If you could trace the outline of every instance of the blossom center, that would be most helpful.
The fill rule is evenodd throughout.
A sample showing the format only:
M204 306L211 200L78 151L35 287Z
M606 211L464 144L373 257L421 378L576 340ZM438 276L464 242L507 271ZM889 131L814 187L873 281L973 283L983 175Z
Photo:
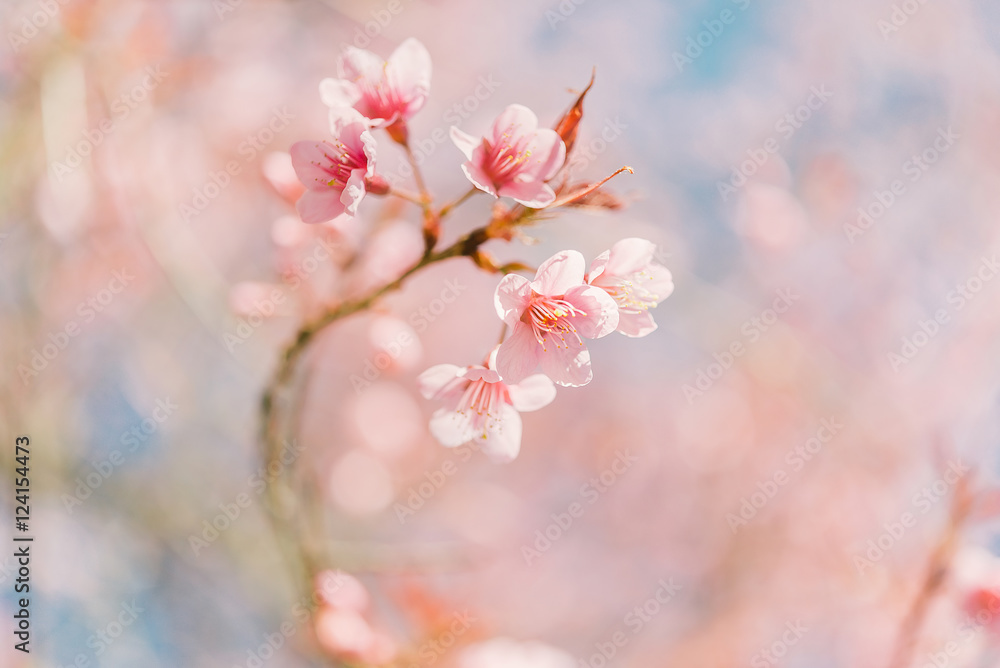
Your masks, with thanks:
M598 282L602 288L613 298L621 311L627 313L641 313L656 307L660 300L659 296L644 285L655 278L648 270L643 270L624 277L602 277Z
M481 379L470 381L458 403L457 412L467 419L479 437L486 438L488 430L500 427L502 410L505 404L511 403L506 385L500 381L491 383Z
M327 164L314 163L324 171L330 177L324 184L330 187L340 189L345 188L353 170L366 167L367 158L363 155L352 151L342 142L338 140L335 145L324 141L324 156Z
M520 171L530 158L532 153L530 146L530 137L521 136L512 141L518 127L517 125L511 125L502 134L499 142L495 145L489 147L488 155L483 166L485 171L490 175L495 184L509 181L516 173Z
M568 348L570 341L575 340L578 345L583 346L583 342L572 321L574 317L588 315L583 311L564 299L538 295L536 293L522 315L521 321L529 325L536 340L542 346L543 351L547 351L546 343L551 340L557 348Z

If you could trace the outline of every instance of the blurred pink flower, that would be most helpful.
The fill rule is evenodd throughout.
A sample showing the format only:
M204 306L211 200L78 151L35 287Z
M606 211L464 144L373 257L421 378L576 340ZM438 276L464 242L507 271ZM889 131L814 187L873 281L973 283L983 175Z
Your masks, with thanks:
M352 107L371 120L374 127L391 125L408 120L423 106L429 92L431 73L431 58L425 47L416 39L410 38L401 43L386 61L371 52L353 47L347 47L338 64L340 79L326 78L320 84L321 99L334 112L345 107Z
M671 273L653 259L655 246L651 241L635 238L627 238L619 241L609 250L598 255L591 265L587 282L606 291L617 302L619 313L618 332L631 337L643 337L657 328L649 309L654 308L671 294L674 288Z
M499 638L467 647L459 655L457 663L458 668L574 668L576 663L571 655L563 651L539 642L519 642L504 638Z
M317 641L324 651L337 658L377 665L386 664L394 658L396 652L395 645L389 637L373 628L363 615L371 603L367 589L359 580L344 572L327 570L318 574L315 579L315 588L321 603L315 619L315 632Z
M292 145L290 152L295 173L307 190L297 202L297 210L305 223L319 223L335 219L339 221L355 215L358 207L366 192L366 179L374 178L375 160L375 141L364 118L354 110L345 110L336 119L331 119L332 141L300 141Z
M496 461L504 462L514 460L520 451L522 425L519 412L535 411L548 405L555 398L555 387L550 379L540 374L525 378L518 384L506 384L495 370L497 349L493 350L486 366L477 365L464 367L448 364L436 365L423 372L417 380L424 398L444 401L455 408L440 408L434 414L430 423L431 432L446 447L455 447L476 439L486 454Z
M512 333L499 348L496 369L507 383L519 382L540 364L543 372L558 384L573 387L585 385L592 379L590 356L582 338L598 339L616 330L619 322L618 307L606 290L584 283L585 260L578 251L562 251L545 261L538 269L534 281L513 274L505 276L498 285L495 296L495 306L498 314L512 329Z
M488 135L478 140L455 127L451 127L451 137L456 146L465 154L467 160L461 168L475 187L497 197L506 196L528 207L541 208L555 201L555 192L545 182L554 177L565 161L566 148L558 133L550 129L539 129L536 115L526 107L515 104L507 107L495 120Z

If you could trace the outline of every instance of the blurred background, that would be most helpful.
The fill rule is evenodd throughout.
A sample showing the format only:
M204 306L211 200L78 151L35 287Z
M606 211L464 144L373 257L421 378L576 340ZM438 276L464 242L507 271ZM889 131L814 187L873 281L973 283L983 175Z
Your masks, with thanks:
M534 265L568 247L591 258L625 236L649 238L677 288L654 313L660 329L642 340L614 335L591 344L595 380L585 388L561 388L553 405L525 417L521 456L500 466L470 448L444 449L426 431L433 405L417 394L414 378L433 363L477 364L500 331L491 300L498 278L458 259L431 267L377 307L324 333L308 353L287 465L315 482L317 541L372 597L364 622L393 640L399 666L455 665L459 649L497 637L545 642L584 666L995 667L1000 581L997 496L1000 306L1000 10L987 1L706 1L210 0L8 0L1 9L6 47L0 50L0 312L3 372L3 515L13 517L14 437L32 438L32 654L15 653L9 630L0 655L2 666L310 666L311 617L265 517L263 491L277 473L263 470L255 441L260 394L297 325L338 298L389 282L419 255L420 215L412 204L370 198L345 232L298 222L286 151L294 141L327 137L326 111L316 89L348 44L386 56L408 36L423 41L434 60L430 100L409 125L414 149L439 203L468 189L448 127L480 135L508 103L526 104L552 125L597 68L573 160L574 174L592 181L630 164L608 187L630 203L621 213L572 211L529 229L535 243L490 243L497 258ZM478 196L447 221L445 242L485 222L491 202ZM378 168L411 188L402 152L382 134ZM0 556L3 618L14 614L16 563Z

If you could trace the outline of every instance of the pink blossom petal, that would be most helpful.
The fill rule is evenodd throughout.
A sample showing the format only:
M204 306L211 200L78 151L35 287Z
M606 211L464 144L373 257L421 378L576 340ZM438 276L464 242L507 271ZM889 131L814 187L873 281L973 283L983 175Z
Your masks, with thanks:
M513 333L501 345L497 353L497 370L507 385L518 383L527 377L538 365L541 349L530 327L519 321L513 329Z
M495 120L492 126L490 135L491 145L496 146L509 140L509 136L527 134L536 130L538 126L538 120L534 112L527 107L519 104L512 104L505 108Z
M502 185L497 192L498 196L509 197L528 208L544 208L556 200L555 193L550 186L541 181L535 180L526 180L524 181L509 181Z
M400 110L407 118L416 113L423 105L429 92L432 67L430 55L422 43L414 38L409 38L398 46L390 56L385 67L386 77L390 86L397 91L402 99L407 101L405 109Z
M499 283L495 292L494 302L497 314L509 327L514 328L517 324L522 314L527 307L531 297L531 284L525 277L515 274L507 274Z
M637 338L645 336L657 329L657 326L652 315L649 311L635 312L621 312L617 331L626 336Z
M314 585L317 593L324 603L330 607L351 610L358 612L364 612L370 605L370 596L364 585L355 577L347 573L337 570L326 570L319 573L314 580Z
M643 281L643 287L648 291L656 295L657 299L657 303L661 302L671 295L674 289L674 285L671 272L663 266L654 263L646 268L646 273L651 277Z
M601 338L615 331L619 322L619 309L614 299L605 291L599 287L584 284L572 288L566 292L565 299L574 306L586 314L569 318L582 337L594 339Z
M582 254L573 250L567 250L555 254L540 265L536 273L535 279L531 284L531 289L538 294L549 296L561 296L573 287L582 285L586 265Z
M604 274L610 257L610 250L607 250L596 256L591 265L586 278L587 282L592 284Z
M307 190L299 199L296 204L296 208L303 222L312 224L321 223L332 220L345 213L345 207L341 200L341 192L333 189Z
M541 370L557 384L569 387L578 387L586 385L593 379L589 349L582 345L558 346L549 345L547 351L540 356Z
M456 447L470 441L477 435L469 415L457 411L441 408L434 413L430 421L430 430L433 436L443 445L447 447Z
M484 380L489 383L499 382L502 378L495 370L486 368L481 366L473 366L465 370L462 377L470 381L479 380Z
M520 412L530 412L538 410L550 404L556 396L556 389L551 379L542 374L536 374L528 377L516 384L508 386L508 391L513 407Z
M474 137L464 132L454 125L450 129L450 137L453 142L462 152L467 159L471 160L474 152L476 148L480 148L482 144L481 140Z
M343 79L326 78L321 81L319 88L321 100L324 104L332 109L340 108L353 107L361 98L361 93L356 84L350 81Z
M497 197L498 193L489 177L475 161L466 161L461 167L469 181L478 189Z
M627 276L642 271L652 262L656 247L652 242L638 238L625 238L615 243L609 251L609 257L605 271L609 274L617 276Z
M442 399L448 394L455 394L454 389L448 388L449 384L458 385L455 381L462 377L465 369L452 364L441 364L430 367L420 374L416 381L420 392L425 399Z
M329 162L328 156L335 153L334 147L323 141L300 141L293 144L290 149L290 154L293 168L297 177L307 189L312 190L327 188L330 177L329 173L319 165Z
M531 171L539 180L546 181L554 177L565 162L566 154L566 147L558 133L548 128L537 130L533 138L527 146L531 156Z
M356 214L358 206L364 197L366 192L365 187L365 170L360 169L356 169L351 171L351 175L344 189L341 194L340 201L344 205L346 213L352 216Z
M506 463L514 460L520 452L522 436L522 421L518 411L505 403L496 419L490 422L487 428L485 439L477 438L479 444L484 453L494 461L500 463Z
M379 80L386 62L378 56L368 51L351 46L347 46L344 51L339 61L339 68L342 78L354 81L362 78L372 80Z

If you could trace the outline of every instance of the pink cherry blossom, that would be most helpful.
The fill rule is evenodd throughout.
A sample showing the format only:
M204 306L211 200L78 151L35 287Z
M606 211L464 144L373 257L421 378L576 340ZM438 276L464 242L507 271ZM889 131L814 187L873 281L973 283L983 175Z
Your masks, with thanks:
M386 61L368 51L348 46L338 62L340 79L326 78L320 84L321 100L335 112L343 107L352 107L371 120L373 126L388 126L399 121L404 122L413 116L424 104L429 91L431 74L431 60L426 48L416 39L405 39Z
M578 251L562 251L544 262L538 269L534 281L512 274L504 277L496 289L495 306L498 314L513 331L500 347L497 356L497 370L507 383L517 383L540 365L543 372L559 385L575 387L585 385L592 379L590 355L583 338L598 339L615 331L619 321L618 306L605 290L584 283L585 260Z
M504 383L495 369L497 349L493 350L486 366L477 365L465 367L443 364L428 368L417 380L424 398L444 401L449 406L435 411L430 423L431 432L446 447L455 447L474 440L495 461L511 461L518 455L521 443L522 425L519 413L538 410L551 403L555 396L555 387L550 379L540 374L527 377L517 384Z
M457 668L574 668L576 662L571 655L564 651L536 641L520 642L505 638L499 638L467 647L458 655Z
M463 132L456 127L451 127L451 139L468 159L461 168L475 187L497 197L509 197L528 207L539 208L549 205L555 200L555 192L545 182L554 177L565 161L566 148L558 133L550 129L539 129L536 115L526 107L515 104L507 107L495 120L488 135L478 139Z
M302 220L307 223L320 223L335 219L339 222L355 215L359 204L366 194L366 181L374 178L375 162L375 141L364 118L352 110L347 110L331 122L333 141L300 141L292 145L290 152L295 173L306 189L297 202L297 209Z
M606 291L617 302L619 313L618 332L631 337L642 337L654 331L657 326L649 312L670 295L674 289L671 272L653 260L655 246L651 241L635 238L626 238L616 243L611 249L600 254L591 265L587 282Z

